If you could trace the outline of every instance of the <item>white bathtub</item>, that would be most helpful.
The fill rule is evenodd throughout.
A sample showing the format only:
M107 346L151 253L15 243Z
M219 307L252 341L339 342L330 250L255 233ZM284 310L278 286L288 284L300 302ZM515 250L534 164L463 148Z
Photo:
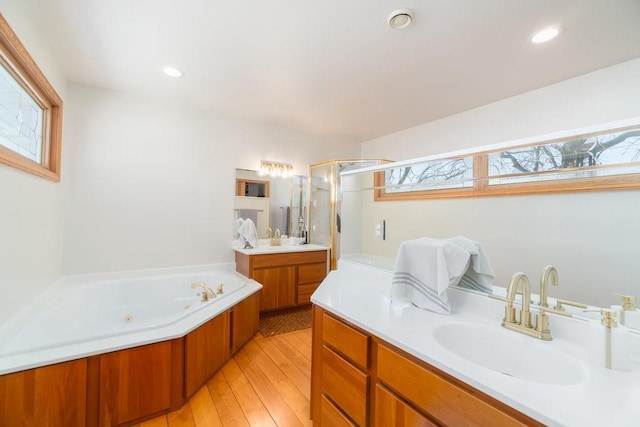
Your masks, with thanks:
M121 273L115 274L70 277L24 310L7 326L0 330L0 374L129 347L176 338L185 334L260 289L261 285L229 269L228 265L224 268L193 271L186 269L133 273L133 278ZM201 302L201 288L190 288L193 282L205 282L215 292L219 284L223 284L223 294L207 302Z

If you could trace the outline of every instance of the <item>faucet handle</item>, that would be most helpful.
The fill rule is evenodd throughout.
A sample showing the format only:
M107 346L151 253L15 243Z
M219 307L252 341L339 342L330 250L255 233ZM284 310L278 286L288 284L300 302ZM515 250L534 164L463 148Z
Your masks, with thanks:
M617 327L616 313L614 310L603 308L599 309L594 309L582 310L585 312L600 312L601 316L601 324L608 328L612 328Z
M540 315L544 315L548 313L554 314L566 317L573 317L573 314L565 311L561 309L557 309L553 308L540 306L539 311Z
M571 300L556 299L556 304L554 308L556 310L564 311L565 310L563 306L564 305L566 305L584 309L587 309L588 306L586 304L570 301Z
M636 310L637 306L636 305L636 297L634 296L626 295L618 293L614 294L622 298L622 309L626 311L632 311Z
M489 298L495 299L499 301L505 302L507 304L505 308L505 315L503 321L503 326L505 323L509 324L513 324L517 323L516 315L516 311L513 305L513 300L493 294L489 294Z

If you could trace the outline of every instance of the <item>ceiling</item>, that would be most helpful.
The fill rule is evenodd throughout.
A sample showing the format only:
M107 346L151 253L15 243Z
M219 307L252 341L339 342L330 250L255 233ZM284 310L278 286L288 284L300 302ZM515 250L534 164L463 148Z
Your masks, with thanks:
M640 0L408 0L404 1L340 0L225 0L29 0L70 81L168 100L230 116L331 136L342 136L361 141L388 134L625 61L640 57ZM403 30L394 30L387 25L387 15L400 6L415 10L414 24ZM555 23L565 28L561 36L547 44L533 45L527 40L534 31ZM160 69L168 63L184 71L186 76L176 79L165 76Z

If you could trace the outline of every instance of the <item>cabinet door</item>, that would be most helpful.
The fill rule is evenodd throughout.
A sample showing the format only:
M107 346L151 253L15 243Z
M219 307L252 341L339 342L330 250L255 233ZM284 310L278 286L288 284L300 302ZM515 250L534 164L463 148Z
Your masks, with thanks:
M510 426L533 425L527 421L523 421L507 407L508 412L504 412L480 394L466 390L441 376L432 368L410 360L385 345L377 345L377 379L389 388L442 424L447 425L482 426L493 425Z
M263 285L260 300L260 311L270 310L285 307L291 306L296 304L296 266L282 266L280 267L262 268L253 270L253 279Z
M231 352L233 354L243 345L254 336L258 329L259 325L259 311L260 297L259 293L255 293L236 305L231 312Z
M224 312L188 334L185 338L185 389L187 398L197 391L215 372L223 366L230 356L230 349L229 312Z
M166 341L159 343L110 353L100 356L100 425L107 426L123 424L151 414L168 410L170 406L171 390L171 341Z
M87 367L86 358L74 361L62 363L0 376L0 425L7 427L20 426L78 426L86 424L85 414L86 402Z
M377 384L375 392L375 413L374 426L379 427L435 427L437 426L421 414L406 404L385 388Z

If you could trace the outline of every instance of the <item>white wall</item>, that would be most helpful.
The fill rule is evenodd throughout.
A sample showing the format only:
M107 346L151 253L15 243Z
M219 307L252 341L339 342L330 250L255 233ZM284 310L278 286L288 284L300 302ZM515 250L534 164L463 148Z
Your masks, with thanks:
M62 243L62 185L0 164L0 324L11 316L60 275L61 271ZM30 19L30 7L25 1L0 0L0 11L65 103L66 101L65 81L48 48L46 34L42 34L39 29ZM62 180L66 179L63 171Z
M70 83L65 126L66 139L64 261L64 274L180 266L233 261L233 253L230 248L233 228L233 207L235 188L235 168L258 169L261 158L292 163L296 174L306 174L306 165L331 158L357 156L360 146L352 141L335 140L288 130L217 117L203 112L191 111L113 92Z
M497 283L505 286L513 272L524 271L536 285L542 267L549 263L558 266L562 283L559 288L551 290L551 295L581 300L592 304L603 305L617 302L614 292L626 292L640 297L640 291L635 272L635 259L640 251L640 190L627 191L457 199L370 203L363 218L363 246L377 255L394 256L401 240L426 236L442 238L462 234L479 241L485 246L498 276ZM398 160L544 134L640 116L640 58L505 100L367 142L362 143L362 157L380 157ZM389 241L383 242L376 238L373 232L375 221L386 218Z
M375 157L386 156L393 160L401 160L460 149L512 140L640 116L640 65L640 58L594 72L445 118L362 143L362 157Z

